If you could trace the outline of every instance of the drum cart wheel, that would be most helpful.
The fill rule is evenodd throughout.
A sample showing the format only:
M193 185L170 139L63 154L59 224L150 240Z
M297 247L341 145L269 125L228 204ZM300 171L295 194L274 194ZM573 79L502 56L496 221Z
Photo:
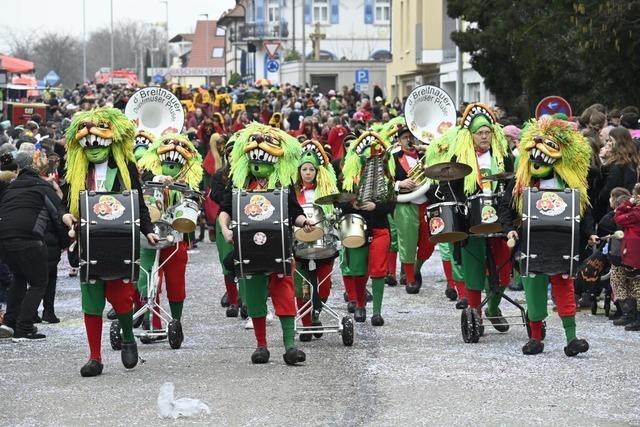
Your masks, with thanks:
M167 329L167 333L169 344L172 349L179 349L183 341L183 336L182 327L180 321L176 320L171 320L168 325Z
M349 315L342 318L342 330L341 335L344 346L352 346L354 342L354 324L352 319Z
M606 292L605 294L604 301L604 312L607 317L609 317L611 305L611 294L610 292Z
M476 311L469 307L462 311L461 316L461 330L463 339L465 343L478 343L480 336L481 321Z
M117 351L122 349L122 339L119 321L115 320L111 322L110 329L110 342L112 349Z

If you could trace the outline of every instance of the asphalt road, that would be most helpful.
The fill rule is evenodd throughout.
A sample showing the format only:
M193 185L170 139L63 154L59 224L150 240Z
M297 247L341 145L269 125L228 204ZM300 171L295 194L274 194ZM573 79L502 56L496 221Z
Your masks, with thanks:
M578 335L589 340L592 349L583 356L569 359L563 354L564 334L555 312L549 318L544 354L536 356L523 356L520 349L527 339L524 327L514 325L506 335L491 331L476 344L464 344L460 332L460 313L444 296L444 280L437 252L423 268L424 285L419 295L407 295L402 288L386 288L383 310L386 325L377 329L368 324L357 324L354 347L345 347L337 334L299 345L307 354L306 364L296 367L285 366L281 356L283 352L279 322L275 321L267 331L272 357L268 365L252 365L249 358L255 346L253 332L244 329L244 320L227 318L219 303L224 287L213 243L203 243L191 257L188 272L188 295L184 316L185 342L180 350L171 350L167 342L138 346L143 362L129 372L121 365L119 352L110 350L107 322L103 334L103 376L83 379L78 372L88 356L81 314L78 280L68 278L65 268L61 268L56 312L63 322L39 327L48 336L45 342L13 344L8 340L0 341L0 380L2 395L0 426L170 425L396 425L554 425L640 425L640 335L612 327L603 315L578 314ZM161 384L174 382L176 397L198 398L208 404L212 414L175 421L158 418L156 401ZM343 286L336 273L330 305L346 314L342 296ZM503 302L503 313L516 313ZM511 293L522 300L522 293Z

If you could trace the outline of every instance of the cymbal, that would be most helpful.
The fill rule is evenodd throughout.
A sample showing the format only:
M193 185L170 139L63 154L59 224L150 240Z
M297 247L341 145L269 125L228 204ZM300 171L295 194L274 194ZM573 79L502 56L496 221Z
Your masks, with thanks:
M489 175L482 178L483 181L503 181L508 180L514 177L515 174L512 172L502 172L493 175Z
M424 175L434 180L441 181L449 181L463 178L472 172L471 166L461 163L446 162L444 163L440 163L430 166L424 170Z
M316 204L324 205L329 204L350 202L356 198L356 194L352 193L336 193L321 197L315 200Z

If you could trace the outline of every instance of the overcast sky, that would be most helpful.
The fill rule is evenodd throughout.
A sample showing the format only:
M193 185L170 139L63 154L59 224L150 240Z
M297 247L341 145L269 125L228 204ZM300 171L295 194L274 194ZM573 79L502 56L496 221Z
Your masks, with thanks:
M82 18L83 0L0 0L0 53L9 53L8 33L15 32L22 34L33 32L57 32L82 37ZM192 32L198 19L207 19L198 15L208 12L210 20L215 20L225 11L235 5L235 0L169 0L169 32L171 37L178 33ZM153 23L165 23L165 4L158 0L113 0L114 23L120 20L137 20ZM110 8L111 0L86 0L86 25L87 35L94 29L110 26Z

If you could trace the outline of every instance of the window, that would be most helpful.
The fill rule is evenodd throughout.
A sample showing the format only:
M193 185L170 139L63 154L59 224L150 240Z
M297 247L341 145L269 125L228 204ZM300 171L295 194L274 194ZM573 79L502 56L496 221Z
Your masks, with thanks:
M267 19L268 17L268 22L275 23L279 22L280 20L280 9L279 0L268 0L268 12Z
M375 0L375 23L389 23L390 19L390 0Z
M327 24L329 15L328 10L328 0L313 0L313 22L318 22L322 24Z
M223 48L219 47L214 47L212 51L212 57L215 58L220 58L223 56L224 50Z
M224 36L225 34L225 30L223 28L217 27L216 30L216 36Z

